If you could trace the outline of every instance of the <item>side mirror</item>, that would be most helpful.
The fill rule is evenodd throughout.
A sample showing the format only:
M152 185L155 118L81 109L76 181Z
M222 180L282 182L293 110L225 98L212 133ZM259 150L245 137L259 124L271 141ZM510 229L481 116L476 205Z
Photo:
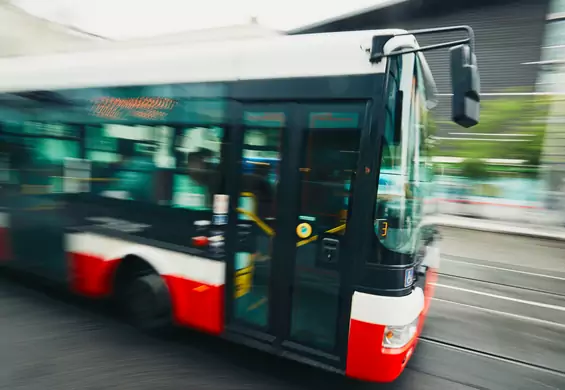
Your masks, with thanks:
M466 128L472 127L479 123L480 111L480 79L477 65L476 56L471 51L470 46L465 44L456 46L450 49L450 61L452 88L453 95L452 102L452 120L459 125Z

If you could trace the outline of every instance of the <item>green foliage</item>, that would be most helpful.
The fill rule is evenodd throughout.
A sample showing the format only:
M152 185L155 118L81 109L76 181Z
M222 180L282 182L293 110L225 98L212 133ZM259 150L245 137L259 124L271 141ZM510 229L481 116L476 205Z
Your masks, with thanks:
M526 164L533 165L539 165L546 127L546 120L550 103L550 98L544 97L520 96L508 96L484 101L481 104L481 116L479 125L469 129L463 129L450 122L453 132L475 133L473 136L468 136L464 138L476 138L482 140L441 140L438 149L452 156L473 159L490 158L527 160ZM500 135L494 136L489 134L505 134L509 136Z
M489 171L486 164L483 160L474 158L468 158L461 163L461 173L464 177L475 180L480 180L485 179L489 177Z
M436 142L435 138L438 132L438 125L433 115L428 115L424 118L424 122L423 124L426 130L425 140L424 141L427 146L427 155L432 156L438 155L439 150L438 146L438 142Z

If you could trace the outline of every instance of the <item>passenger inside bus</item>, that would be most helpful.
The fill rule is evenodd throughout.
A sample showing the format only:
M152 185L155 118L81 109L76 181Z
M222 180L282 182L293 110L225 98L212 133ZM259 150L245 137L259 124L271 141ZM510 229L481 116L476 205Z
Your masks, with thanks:
M255 164L251 172L245 172L242 177L241 192L246 193L252 193L255 195L256 205L256 213L258 217L263 219L276 217L273 214L274 190L269 182L269 178L271 167L267 164Z
M118 139L118 152L115 156L115 160L105 164L98 164L100 167L97 173L102 180L102 184L99 188L100 194L103 196L122 199L127 199L148 202L152 201L151 193L147 187L150 182L151 177L151 173L154 169L154 164L151 157L139 152L139 143L135 141L124 139Z

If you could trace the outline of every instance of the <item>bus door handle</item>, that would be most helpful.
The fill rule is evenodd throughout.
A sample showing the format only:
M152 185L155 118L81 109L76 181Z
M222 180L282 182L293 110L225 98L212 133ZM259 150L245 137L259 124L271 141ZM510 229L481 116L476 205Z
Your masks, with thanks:
M340 241L333 238L327 237L323 238L321 247L320 260L321 263L327 265L333 265L337 263L339 254Z

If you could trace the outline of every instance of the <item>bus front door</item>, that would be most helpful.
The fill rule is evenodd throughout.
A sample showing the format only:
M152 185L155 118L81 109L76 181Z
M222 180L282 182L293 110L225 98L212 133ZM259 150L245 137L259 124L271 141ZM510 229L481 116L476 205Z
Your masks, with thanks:
M351 105L317 104L302 105L281 103L265 105L242 104L243 130L240 151L237 196L237 244L228 276L233 282L233 290L228 297L228 329L241 332L262 342L271 344L274 348L312 357L339 366L344 353L348 323L347 301L342 280L348 258L355 255L354 238L346 228L351 196L355 182L359 150L364 104Z

